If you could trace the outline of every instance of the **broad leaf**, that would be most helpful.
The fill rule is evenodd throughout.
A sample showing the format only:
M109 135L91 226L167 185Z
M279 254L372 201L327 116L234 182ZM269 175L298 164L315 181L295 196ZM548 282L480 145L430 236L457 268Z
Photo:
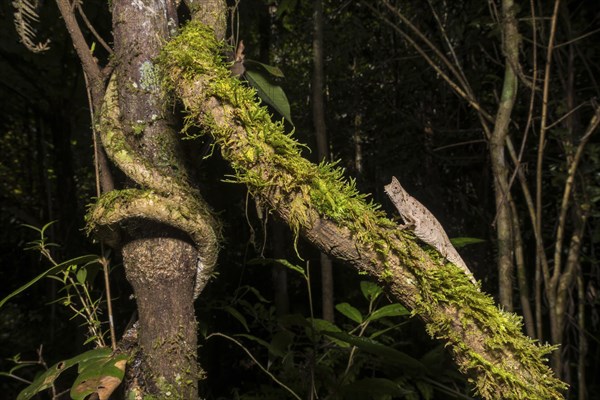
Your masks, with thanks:
M77 364L82 363L91 362L98 359L106 359L112 352L110 348L100 348L88 351L70 359L58 362L38 377L27 387L20 392L16 400L26 400L30 399L38 393L51 387L55 380L66 370Z
M458 238L454 238L450 239L450 240L452 244L455 248L461 248L472 244L476 244L485 242L485 240L477 238L467 237L456 237Z
M261 72L246 70L244 75L252 87L256 89L260 98L270 105L282 116L291 123L293 124L291 117L291 112L289 102L281 86L275 84L269 81Z
M280 68L270 65L259 62L255 60L245 59L243 64L250 69L254 70L258 69L256 67L262 68L263 69L272 76L278 78L284 78L284 75Z
M234 336L239 337L243 337L251 340L259 344L264 347L272 354L281 356L281 353L277 351L279 350L273 346L269 343L262 339L252 335L246 334L237 334Z
M294 336L292 332L285 330L281 330L274 335L271 341L271 349L274 355L281 357L285 357L288 353L289 346L292 344Z
M312 319L312 325L316 331L321 334L325 334L330 337L330 340L335 343L339 346L343 348L349 347L348 343L342 340L339 340L333 337L332 337L327 333L332 332L343 332L341 329L331 322L326 320L320 319L314 318L316 319ZM307 322L311 322L310 318Z
M354 322L361 323L363 322L363 317L360 311L348 303L340 303L335 306L336 310L337 310L345 316L350 319L354 321Z
M372 301L376 299L383 291L379 286L372 282L366 281L361 281L360 284L361 291L363 295L368 301Z
M285 259L256 258L249 261L248 264L251 265L257 264L268 265L274 263L278 263L287 268L294 271L299 272L302 276L306 276L304 269L291 263Z
M426 372L426 367L418 360L406 354L391 347L387 346L368 338L354 336L344 332L328 332L321 332L326 335L348 343L359 348L361 350L372 354L379 357L382 362L403 368L405 371L413 376L424 375Z
M390 304L382 307L376 310L367 318L370 322L381 318L406 315L410 315L410 313L403 305L396 303Z
M72 399L77 400L82 400L92 393L97 393L100 400L106 400L120 384L124 376L125 368L127 361L127 354L119 354L118 356L97 359L79 364L79 375L74 382L70 392Z
M230 306L226 306L222 309L227 312L240 322L244 327L247 332L249 332L249 328L247 324L247 322L245 318L242 314L232 307Z

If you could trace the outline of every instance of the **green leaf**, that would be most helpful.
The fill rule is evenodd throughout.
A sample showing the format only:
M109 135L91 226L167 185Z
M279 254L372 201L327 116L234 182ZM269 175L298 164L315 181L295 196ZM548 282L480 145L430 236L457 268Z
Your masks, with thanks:
M232 307L230 306L226 306L222 308L224 309L223 310L227 312L240 322L244 327L247 332L249 332L249 328L247 324L247 322L245 318L242 314Z
M47 270L14 291L1 300L0 301L0 308L9 300L27 289L46 276L54 274L64 270L70 266L75 265L79 265L87 263L94 261L98 259L98 255L86 255L77 257L59 264Z
M415 384L421 394L423 398L423 399L428 400L432 399L434 394L433 386L430 384L424 381L420 380L416 380Z
M411 391L404 389L397 383L391 380L383 378L365 378L344 386L341 391L344 395L344 399L354 400L369 399L376 399L387 398L384 396L390 396L399 397L404 396Z
M360 311L348 303L340 303L335 306L336 310L337 310L345 316L350 319L354 321L354 322L361 323L363 322L363 317Z
M403 305L396 303L390 304L382 307L374 311L367 319L369 321L374 321L381 318L406 315L410 315L410 313Z
M87 275L87 271L85 268L81 268L77 271L76 276L76 278L79 283L83 285L85 283Z
M125 366L128 356L127 354L120 354L116 356L89 360L84 363L80 363L78 370L79 374L72 386L70 393L73 400L82 400L92 393L105 394L100 398L108 398L107 394L110 395L123 379L125 370Z
M360 283L360 287L363 295L368 301L372 301L376 299L379 295L383 293L383 291L379 286L372 282L366 281L361 281Z
M278 317L278 323L287 328L296 326L303 327L310 327L310 322L306 320L305 316L298 313L294 314L288 314Z
M316 319L312 319L312 325L317 332L321 334L326 334L329 332L343 332L341 329L331 322L326 320L320 319L314 318ZM342 340L339 340L328 335L331 341L337 344L339 347L344 348L350 347L349 344ZM309 324L311 321L309 318L308 320Z
M263 69L272 76L278 78L284 78L284 75L280 68L270 65L259 62L255 60L249 59L244 59L244 66L248 68L253 70L257 70L256 66Z
M326 335L348 343L359 348L361 350L379 357L382 362L403 368L407 373L413 376L424 375L426 372L426 367L418 360L406 354L391 347L382 344L366 337L359 337L351 335L345 332L334 332L326 331L321 333Z
M461 248L472 244L476 244L485 242L485 240L477 238L467 237L456 237L458 238L454 238L450 239L450 240L452 244L455 248Z
M260 98L270 105L282 116L292 124L290 105L286 95L281 86L272 83L262 74L256 71L246 70L244 75L252 87L256 89Z
M38 393L51 387L55 380L66 370L82 362L89 362L95 359L107 358L112 352L110 348L100 348L88 351L70 359L58 362L36 378L31 384L20 392L16 400L26 400L30 399Z
M276 333L273 337L271 341L271 348L273 352L273 355L281 357L285 357L288 353L289 346L292 344L294 335L291 331L283 330Z
M266 303L270 303L270 301L263 297L259 291L259 290L251 286L247 285L247 290L253 293L260 302Z

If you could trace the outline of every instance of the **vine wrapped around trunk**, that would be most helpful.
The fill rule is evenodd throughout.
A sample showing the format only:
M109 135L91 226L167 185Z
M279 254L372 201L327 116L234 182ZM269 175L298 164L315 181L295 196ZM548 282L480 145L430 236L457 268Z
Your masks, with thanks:
M521 318L497 308L491 298L479 290L459 268L447 262L438 254L424 251L409 232L402 231L363 195L357 192L352 181L346 181L341 170L330 164L315 165L301 157L299 144L285 133L283 123L272 121L268 111L256 101L255 91L232 77L221 55L224 48L215 40L211 29L197 23L190 23L180 34L166 45L159 61L168 87L180 98L188 113L187 124L200 126L214 137L224 157L233 167L238 181L246 185L253 195L266 203L286 221L296 234L302 235L322 250L379 280L393 296L410 308L424 321L431 336L445 340L460 370L470 378L479 394L485 398L520 399L559 399L565 386L544 363L552 347L540 346L521 333Z
M89 211L87 217L87 232L98 231L109 236L110 227L131 218L143 218L174 227L188 234L197 246L202 268L198 271L194 292L196 298L212 274L217 258L219 248L218 243L220 232L219 224L198 192L190 187L183 177L179 178L165 175L151 165L149 161L137 154L126 141L124 133L119 123L119 109L116 99L117 94L116 81L113 77L109 84L100 116L98 128L103 145L110 159L131 179L144 189L129 189L112 191L102 195Z

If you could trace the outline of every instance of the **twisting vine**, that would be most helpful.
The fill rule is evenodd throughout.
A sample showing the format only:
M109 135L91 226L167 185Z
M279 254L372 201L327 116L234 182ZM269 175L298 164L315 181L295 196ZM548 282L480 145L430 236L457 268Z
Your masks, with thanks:
M220 225L198 192L189 186L185 179L165 175L135 151L128 143L119 121L120 112L117 101L117 87L116 80L113 76L108 86L100 115L97 129L108 156L126 175L143 189L116 190L103 194L90 209L86 217L88 234L94 231L104 238L110 238L111 227L131 218L141 218L172 226L188 234L194 242L198 250L199 264L194 291L195 297L199 294L209 279L216 264L220 234Z

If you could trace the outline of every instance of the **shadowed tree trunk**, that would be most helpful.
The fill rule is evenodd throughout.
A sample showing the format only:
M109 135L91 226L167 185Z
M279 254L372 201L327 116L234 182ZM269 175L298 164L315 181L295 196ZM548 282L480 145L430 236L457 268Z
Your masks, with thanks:
M123 248L124 265L128 280L133 286L139 313L139 344L142 355L141 370L146 378L147 387L141 390L148 393L163 393L170 390L184 398L195 398L197 394L198 370L196 360L197 337L193 303L193 291L196 272L197 251L189 240L174 230L156 223L142 220L128 224L126 243ZM153 62L162 45L177 28L177 18L174 1L155 1L133 2L126 0L115 0L113 10L113 27L116 58L118 62L116 73L119 91L119 104L124 132L133 148L166 176L186 175L178 145L177 133L172 127L172 116L167 108L165 94L159 84Z
M512 221L510 205L510 190L508 182L508 167L506 161L505 151L506 143L512 112L517 96L518 81L515 69L519 62L518 54L520 37L517 28L517 21L515 15L515 6L512 0L502 0L503 33L503 48L505 56L505 73L501 97L490 142L490 158L494 180L494 187L496 206L496 227L498 254L497 259L499 282L499 302L509 311L513 311L513 279L514 269L513 258Z
M313 120L317 145L317 153L319 162L330 161L329 152L329 143L327 135L325 118L324 87L324 66L323 21L323 0L315 0L313 20L314 24L313 41L313 65L312 88L312 98ZM320 259L321 269L322 305L322 311L323 319L332 322L334 321L334 283L332 262L326 254L321 253Z
M121 243L126 275L134 290L139 313L138 349L128 375L136 378L126 384L129 395L153 395L163 399L166 395L189 399L197 398L198 381L202 376L197 365L197 336L193 302L208 280L216 260L216 243L218 226L200 196L189 185L177 134L173 127L172 109L161 85L154 61L161 48L178 27L175 1L144 0L135 2L116 0L112 3L115 60L111 88L106 98L104 89L107 79L90 50L74 16L76 6L65 0L57 0L58 4L85 72L95 113L100 114L98 130L107 154L135 185L129 184L133 189L112 191L103 195L88 216L89 228L98 230L100 236L119 246L111 226L120 224L126 228ZM192 16L209 20L224 36L225 4L219 0L200 4L188 3Z

